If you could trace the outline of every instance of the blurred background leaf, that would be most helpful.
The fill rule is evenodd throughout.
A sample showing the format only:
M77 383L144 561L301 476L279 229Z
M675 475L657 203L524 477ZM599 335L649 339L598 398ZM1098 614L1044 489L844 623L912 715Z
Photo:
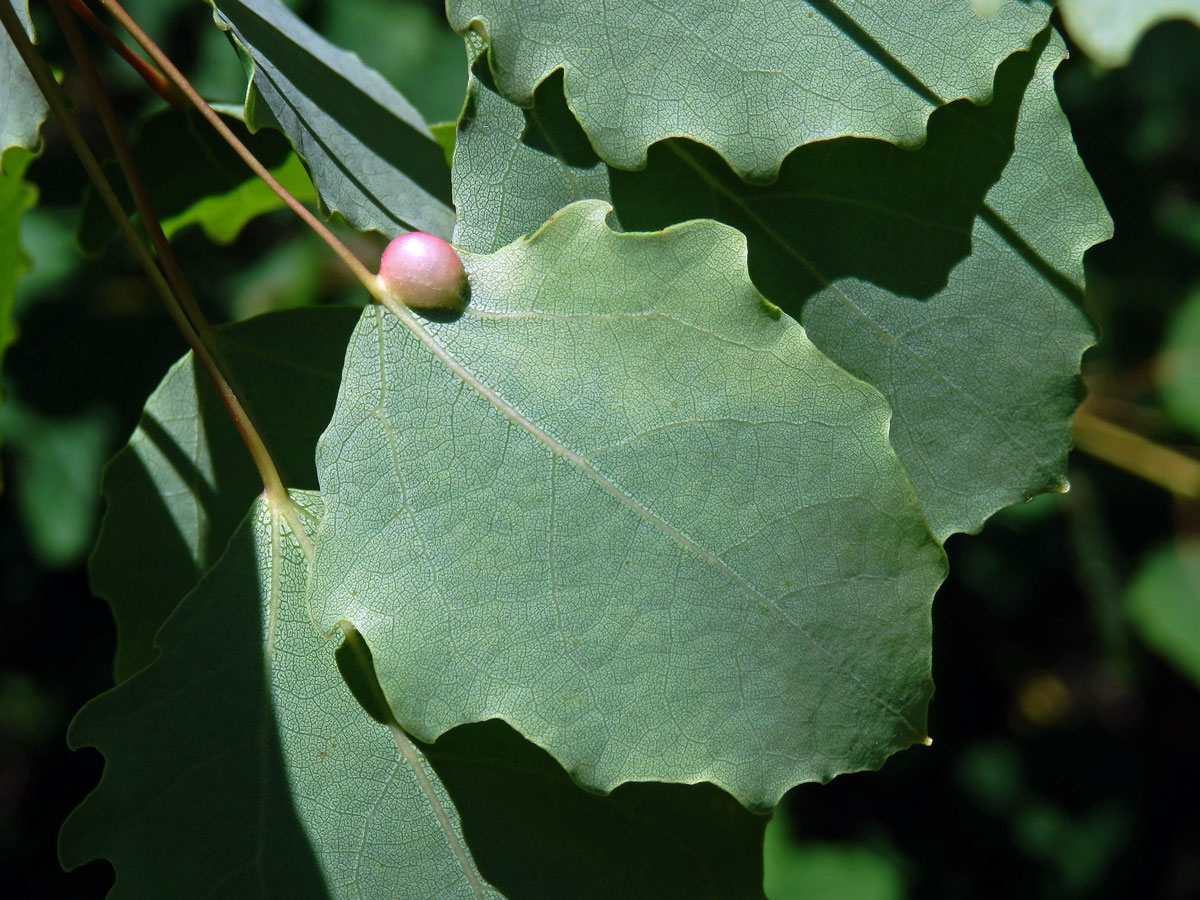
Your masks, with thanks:
M768 824L764 841L764 889L768 900L808 900L815 897L824 900L900 900L906 895L904 875L895 864L883 855L862 845L846 843L827 843L799 844L790 831L790 818L781 811Z
M1134 576L1125 596L1127 614L1142 638L1200 687L1200 540L1193 539L1157 550L1148 557Z
M1196 439L1200 439L1200 289L1196 289L1188 296L1172 317L1160 361L1159 379L1164 409L1179 425L1188 429Z
M228 245L248 222L260 215L283 208L283 203L249 168L201 116L192 110L163 109L144 117L132 142L132 151L147 188L154 209L168 237L189 224L200 224L210 241ZM313 204L317 196L305 169L280 133L266 129L252 135L241 121L240 109L222 109L225 123L254 154L302 202ZM118 234L117 224L93 190L88 189L81 207L77 235L78 246L88 257L98 256ZM127 212L136 218L134 201L123 181L115 160L108 161L104 167Z
M1200 26L1200 5L1193 0L1060 0L1063 20L1073 39L1096 61L1107 66L1118 66L1127 63L1144 32L1157 23L1171 19L1188 19Z

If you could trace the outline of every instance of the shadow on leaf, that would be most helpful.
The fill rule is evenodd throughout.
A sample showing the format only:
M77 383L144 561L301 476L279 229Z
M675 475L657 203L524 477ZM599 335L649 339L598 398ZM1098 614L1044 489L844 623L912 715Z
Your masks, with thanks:
M759 290L795 317L806 299L829 282L855 276L903 297L927 299L945 287L951 269L971 252L971 225L983 209L986 192L998 180L1011 154L1019 107L1050 33L1042 32L1031 50L1012 55L997 71L994 100L984 107L963 99L937 109L930 118L926 143L912 151L880 140L843 138L804 145L786 157L776 183L761 187L743 183L713 150L688 140L674 138L651 147L648 167L638 172L611 170L612 201L624 229L654 230L692 218L713 218L740 229L749 239L749 271Z
M539 85L531 108L518 110L497 96L484 55L476 56L469 102L460 123L455 162L460 244L485 253L538 228L551 212L589 196L610 201L622 229L649 232L691 219L712 218L740 229L749 239L749 271L758 289L796 318L806 299L837 278L857 277L902 297L926 300L945 288L951 270L971 253L971 232L976 217L986 213L985 197L1002 173L1012 153L1019 111L1038 61L1051 35L1047 28L1035 40L1030 50L1012 54L996 71L993 101L983 106L961 99L932 112L924 145L912 150L879 140L848 137L806 144L788 155L775 182L761 187L743 182L713 149L681 137L653 144L644 170L628 172L603 165L566 103L561 71ZM498 193L505 197L503 217L495 211Z

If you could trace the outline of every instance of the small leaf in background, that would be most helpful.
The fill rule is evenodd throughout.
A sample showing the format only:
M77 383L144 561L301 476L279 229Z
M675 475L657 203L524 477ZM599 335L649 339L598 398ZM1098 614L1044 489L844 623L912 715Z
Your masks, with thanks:
M1200 26L1200 3L1195 0L1059 0L1063 23L1073 39L1093 60L1105 66L1114 67L1128 63L1141 36L1154 25L1170 19L1188 19Z
M246 104L246 122L253 131L265 126L281 129L307 164L324 206L360 230L375 230L390 236L410 229L451 237L455 215L450 205L450 182L443 152L418 111L383 78L354 55L331 45L277 0L212 0L219 26L230 31L253 65L252 83Z
M848 135L870 136L915 146L923 140L928 113L943 103L963 96L980 102L989 100L994 69L1012 52L1024 48L1046 24L1048 10L1039 4L1007 2L992 19L981 19L964 0L918 3L885 0L867 5L830 0L751 0L733 5L689 1L665 6L634 0L582 0L568 5L540 0L512 4L490 0L451 0L447 5L450 22L458 32L473 28L490 43L490 64L501 94L519 106L528 106L539 83L562 67L567 100L603 160L622 169L642 168L648 146L667 137L688 137L714 148L742 178L759 183L772 181L786 153L807 142Z
M100 503L100 474L112 440L112 422L103 409L94 409L63 417L44 416L21 403L18 396L8 397L0 408L0 429L11 463L9 478L26 538L38 563L51 569L81 563L94 540Z
M1161 357L1158 379L1164 407L1177 423L1190 430L1196 438L1200 440L1200 289L1196 289L1188 296L1176 312L1168 330Z
M1141 565L1125 592L1126 613L1142 639L1200 687L1200 541L1184 538L1151 554Z
M40 144L40 128L48 114L48 106L43 95L37 86L6 31L0 28L0 99L0 159L7 155L8 148L19 147L34 151ZM34 38L27 0L0 0L14 9L30 37Z
M22 178L33 155L20 147L0 152L0 363L3 363L4 352L16 337L17 330L14 318L14 312L18 281L30 268L30 260L22 246L21 225L23 214L36 204L37 190ZM0 486L4 482L0 476Z
M851 844L799 843L789 835L787 818L781 806L767 826L763 849L764 861L764 888L767 900L903 900L907 895L903 874L891 861L868 848Z
M284 207L283 201L259 177L253 176L225 193L209 195L197 201L178 214L162 221L163 230L168 238L189 225L198 224L210 241L224 246L232 243L247 223L260 216ZM318 199L315 190L303 164L295 153L289 153L284 162L270 171L286 190L303 203L313 203Z
M877 392L827 361L794 321L770 307L748 281L744 237L718 222L694 222L653 234L616 234L606 224L608 205L587 200L564 209L536 235L487 256L465 255L473 296L461 319L406 327L379 306L367 309L352 340L335 415L318 447L318 470L328 512L319 536L313 603L321 627L348 619L370 644L387 699L404 727L427 741L460 723L499 716L551 753L585 786L606 791L627 780L713 781L753 808L770 808L791 784L880 765L890 753L924 740L929 690L929 604L945 564L887 439L889 412Z
M195 111L167 109L150 114L142 123L132 143L135 160L146 184L153 206L169 236L188 223L199 222L216 243L229 243L254 216L282 206L282 202L265 186L208 123ZM225 114L224 121L265 166L290 178L289 188L299 189L301 200L316 199L310 182L282 135L269 131L251 135L239 119ZM80 248L88 255L97 256L118 233L115 221L94 190L88 190L81 206L77 234ZM135 206L114 160L105 165L127 212L133 214ZM272 196L274 204L264 203L263 194Z
M120 682L154 659L153 636L171 611L221 553L245 509L262 487L253 465L207 377L194 368L190 354L174 366L148 401L138 428L105 470L103 492L109 503L90 569L91 588L111 605L119 638L113 672ZM316 486L312 456L317 437L331 413L346 343L358 312L344 309L305 309L256 318L221 330L221 347L260 430L288 483L307 488Z

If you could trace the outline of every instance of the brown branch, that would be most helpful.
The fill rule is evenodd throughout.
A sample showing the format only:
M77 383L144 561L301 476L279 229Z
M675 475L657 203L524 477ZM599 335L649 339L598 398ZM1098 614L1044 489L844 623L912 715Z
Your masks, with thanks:
M1192 501L1200 499L1200 461L1153 441L1099 416L1083 406L1076 413L1074 420L1075 447L1079 450L1166 489L1176 496Z

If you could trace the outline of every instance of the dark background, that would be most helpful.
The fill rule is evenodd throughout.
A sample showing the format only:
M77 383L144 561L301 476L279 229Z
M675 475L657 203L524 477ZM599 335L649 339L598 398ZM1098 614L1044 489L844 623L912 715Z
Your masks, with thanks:
M797 846L865 847L909 897L1188 898L1200 896L1200 690L1138 640L1121 611L1121 593L1147 552L1178 536L1199 534L1197 509L1130 475L1075 453L1069 475L1073 490L998 514L980 535L950 539L951 575L934 604L936 696L930 713L934 747L900 753L881 770L794 789L787 799L790 833ZM85 559L99 521L99 467L132 430L143 401L184 347L127 254L116 247L98 261L80 260L71 238L85 179L52 122L45 127L46 148L28 174L41 191L39 209L26 217L25 243L36 263L19 296L20 337L5 357L0 422L5 487L0 502L0 752L0 872L10 897L102 897L113 876L99 861L66 875L56 865L55 840L59 823L101 776L99 754L67 751L62 734L76 708L109 685L114 631L107 607L88 590ZM1076 52L1058 71L1059 91L1078 145L1116 223L1115 239L1088 252L1088 306L1103 339L1086 357L1085 376L1118 420L1195 455L1198 439L1169 421L1156 395L1155 364L1173 313L1200 276L1200 30L1170 22L1147 34L1130 66L1105 73ZM177 243L205 307L216 322L316 302L358 303L363 299L303 227L284 214L254 221L231 248L214 247L192 229ZM464 78L461 44L441 26L441 4L387 0L313 0L296 5L308 22L385 73L435 122L457 116ZM144 0L127 4L209 96L237 103L244 85L236 57L196 3ZM126 69L111 63L108 82L130 122L153 104ZM46 53L66 60L49 23L41 23Z

